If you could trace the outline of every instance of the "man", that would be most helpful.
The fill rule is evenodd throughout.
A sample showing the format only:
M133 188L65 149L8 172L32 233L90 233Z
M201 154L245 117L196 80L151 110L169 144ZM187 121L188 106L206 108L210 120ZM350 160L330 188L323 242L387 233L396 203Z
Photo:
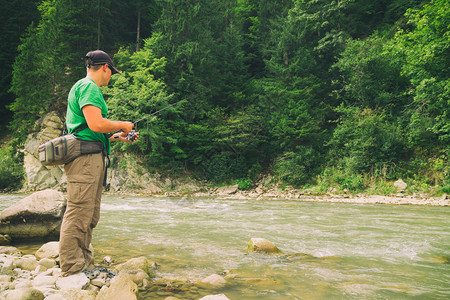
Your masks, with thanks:
M93 269L93 256L89 248L92 237L92 232L99 220L101 198L105 173L105 155L110 153L110 141L116 141L131 142L126 139L127 133L133 130L133 122L113 121L106 119L107 107L99 87L108 85L112 74L120 73L113 65L111 59L108 54L100 50L96 50L86 53L86 64L87 76L75 83L69 93L66 120L66 125L69 133L77 132L75 134L79 139L103 143L104 152L83 155L64 166L67 177L67 184L68 202L61 227L60 240L60 265L64 276L72 275ZM122 130L108 138L105 134Z

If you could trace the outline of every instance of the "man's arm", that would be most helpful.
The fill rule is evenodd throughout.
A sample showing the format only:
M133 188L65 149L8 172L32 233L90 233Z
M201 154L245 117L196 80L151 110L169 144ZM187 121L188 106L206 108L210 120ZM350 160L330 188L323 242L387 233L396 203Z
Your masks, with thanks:
M101 114L101 109L93 105L87 105L82 108L82 110L85 118L90 129L93 131L101 133L108 133L120 130L122 130L125 134L132 130L134 124L131 122L117 121L113 121L103 118Z

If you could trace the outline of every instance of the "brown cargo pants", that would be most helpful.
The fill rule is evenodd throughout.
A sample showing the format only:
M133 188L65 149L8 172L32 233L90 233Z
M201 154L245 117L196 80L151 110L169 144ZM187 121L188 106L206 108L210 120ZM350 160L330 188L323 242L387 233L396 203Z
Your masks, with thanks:
M99 220L100 216L100 207L103 188L102 186L105 169L105 161L103 153L82 155L64 167L67 177L67 192L68 196L67 207L63 219L61 227L59 249L60 266L64 276L73 275L93 266L93 255L89 248L92 237L92 232Z

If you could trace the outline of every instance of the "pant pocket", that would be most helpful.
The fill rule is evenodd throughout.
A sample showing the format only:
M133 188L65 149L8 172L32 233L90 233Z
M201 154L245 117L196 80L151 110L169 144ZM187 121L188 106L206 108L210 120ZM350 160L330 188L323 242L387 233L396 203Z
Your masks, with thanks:
M68 177L68 181L67 188L68 198L71 203L80 205L89 202L93 202L94 198L95 198L97 185L94 177L90 176L76 175Z

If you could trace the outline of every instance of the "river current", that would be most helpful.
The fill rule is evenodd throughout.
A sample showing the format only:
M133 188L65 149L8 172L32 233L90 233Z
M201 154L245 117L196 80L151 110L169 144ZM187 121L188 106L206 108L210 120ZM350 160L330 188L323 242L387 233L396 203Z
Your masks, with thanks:
M141 299L163 299L169 295L184 299L198 299L205 295L223 293L232 299L450 299L450 207L440 207L405 205L322 203L281 200L241 200L210 198L165 198L105 195L103 199L101 219L94 233L93 243L98 261L108 254L121 263L132 257L145 256L161 265L156 272L158 285L139 294ZM247 244L252 237L260 237L270 240L282 251L283 255L246 254ZM219 274L227 277L227 286L217 290L210 290L190 284L212 274ZM13 199L0 196L2 209L21 198ZM34 251L41 245L20 245L20 249L25 253Z

